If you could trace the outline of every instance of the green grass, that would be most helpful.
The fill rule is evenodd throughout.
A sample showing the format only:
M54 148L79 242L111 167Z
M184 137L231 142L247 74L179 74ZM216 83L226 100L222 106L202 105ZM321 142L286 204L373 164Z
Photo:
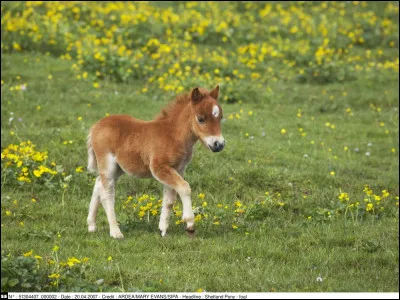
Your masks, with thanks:
M31 140L40 151L48 150L49 161L54 160L73 176L62 202L62 188L50 189L37 184L19 185L2 179L2 208L1 247L8 253L18 255L32 250L45 259L51 257L53 245L59 245L58 255L61 261L73 257L88 257L91 269L86 278L90 283L100 279L121 291L195 291L201 288L206 291L259 292L277 291L282 292L398 292L398 209L393 198L399 194L398 161L398 77L385 77L377 84L376 79L361 78L353 82L323 86L277 83L271 85L273 93L258 94L256 99L244 99L242 104L222 104L225 116L243 111L240 119L227 120L223 125L223 133L227 143L225 150L215 155L197 144L193 160L186 171L186 179L191 185L194 206L201 206L202 202L196 195L204 192L210 214L216 213L216 204L228 205L231 212L235 201L239 200L245 205L265 199L265 192L279 193L283 207L273 205L261 208L252 220L246 221L246 229L233 229L230 222L213 225L211 220L204 220L198 224L196 238L190 239L184 234L183 225L171 220L168 237L159 237L157 220L129 222L129 216L123 213L122 203L127 194L140 195L147 193L160 199L162 187L157 181L123 176L117 184L117 212L125 238L121 241L110 238L104 210L100 208L97 233L87 233L86 218L93 185L92 175L75 172L75 167L87 165L85 140L88 128L106 114L126 113L148 120L155 116L169 100L156 91L141 94L142 82L126 84L104 83L100 90L94 89L91 83L74 79L68 62L37 54L4 54L2 67L1 138L2 149L12 143ZM385 188L390 194L390 205L378 218L367 216L354 222L341 216L318 219L318 208L334 210L338 205L339 188L362 202L364 184L369 185L377 195ZM27 91L10 92L9 88L20 82L28 82ZM370 102L382 108L379 113L370 109ZM344 112L349 105L355 115L351 117ZM325 127L326 121L336 125L336 129ZM5 213L6 209L17 214L9 218ZM72 140L73 144L63 145L64 140ZM301 137L299 127L308 135ZM34 205L30 200L33 196L38 200ZM281 134L282 127L288 131L285 135ZM302 109L302 118L295 116ZM18 207L11 202L18 199Z
M394 2L291 2L287 3L151 2L147 3L59 2L21 2L2 3L1 80L1 203L2 291L140 291L191 292L201 290L211 292L399 292L399 232L398 228L399 164L398 5ZM131 204L144 205L162 198L162 185L155 180L123 176L116 186L116 211L125 240L111 239L104 210L100 207L97 233L87 233L86 219L95 177L86 171L87 160L86 137L90 126L107 114L125 113L149 121L183 88L187 90L199 84L209 89L221 85L220 96L225 118L222 128L227 145L221 153L211 153L198 143L185 177L191 186L193 203L198 219L195 239L187 237L178 215L172 216L167 238L160 238L158 228L158 216L151 216L148 210L141 221ZM45 162L24 161L18 168L18 157L11 165L10 145L29 141L41 152L48 151ZM41 164L57 170L58 174L45 180L46 172L37 178L32 174ZM17 179L25 166L33 183L24 184ZM138 198L145 194L154 197L138 204ZM178 198L174 212L180 213L181 205ZM26 90L20 91L21 84L27 84Z

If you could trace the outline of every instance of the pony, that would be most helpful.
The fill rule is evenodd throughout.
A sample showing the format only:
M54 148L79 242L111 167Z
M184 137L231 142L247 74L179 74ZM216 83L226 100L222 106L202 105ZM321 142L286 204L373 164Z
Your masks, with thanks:
M100 202L106 213L110 229L110 236L117 239L124 238L117 221L114 207L115 203L115 188L118 178L124 173L139 178L153 178L163 184L163 195L162 206L159 223L159 229L162 237L166 236L169 223L169 217L178 193L183 205L182 219L186 224L186 230L189 236L193 236L195 231L190 185L184 178L185 169L192 159L193 147L198 140L208 149L214 152L221 152L226 144L221 132L221 121L223 117L222 109L218 102L219 90L218 84L212 91L199 87L194 88L188 93L178 95L155 119L148 121L140 120L125 114L108 116L100 120L91 127L87 139L88 161L87 169L91 172L98 174L92 193L87 220L88 232L96 232L96 217Z

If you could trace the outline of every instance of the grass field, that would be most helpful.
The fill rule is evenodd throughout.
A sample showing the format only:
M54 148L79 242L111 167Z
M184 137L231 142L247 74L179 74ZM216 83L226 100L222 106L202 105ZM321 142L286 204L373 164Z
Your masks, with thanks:
M280 3L149 3L117 4L89 2L51 3L2 3L1 110L1 215L2 291L41 291L278 292L398 292L399 278L399 163L398 2L353 2ZM167 237L161 238L157 227L163 186L154 179L137 179L123 175L116 189L116 211L125 240L115 240L110 237L105 211L100 207L97 233L87 233L86 219L95 177L86 170L87 161L86 138L90 126L107 114L125 113L149 121L178 94L198 85L211 89L221 84L220 100L224 115L222 130L227 143L222 153L211 153L198 143L185 176L192 189L192 199L196 214L196 238L186 237L181 221L181 201L177 199Z

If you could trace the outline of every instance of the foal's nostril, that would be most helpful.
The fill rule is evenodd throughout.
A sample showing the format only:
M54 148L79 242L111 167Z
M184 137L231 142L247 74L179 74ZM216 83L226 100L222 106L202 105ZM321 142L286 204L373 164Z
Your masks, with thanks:
M226 143L222 142L222 143L218 141L215 141L213 144L212 150L213 152L217 152L221 151L224 147L224 144Z

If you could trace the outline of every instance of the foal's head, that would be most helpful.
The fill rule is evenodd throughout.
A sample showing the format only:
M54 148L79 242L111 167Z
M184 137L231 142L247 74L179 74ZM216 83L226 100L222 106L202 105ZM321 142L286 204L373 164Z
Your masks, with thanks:
M221 128L222 110L218 102L219 85L210 92L202 88L194 88L191 93L192 118L193 130L194 133L206 147L215 152L223 151L225 141L221 133Z

